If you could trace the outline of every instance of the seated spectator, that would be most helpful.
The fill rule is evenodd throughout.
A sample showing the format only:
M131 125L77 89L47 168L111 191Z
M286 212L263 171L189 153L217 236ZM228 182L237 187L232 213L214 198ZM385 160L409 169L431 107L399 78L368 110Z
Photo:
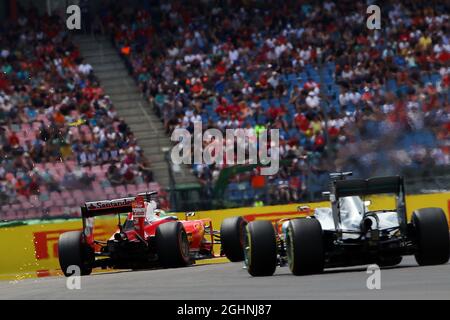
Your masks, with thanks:
M72 190L79 189L80 185L76 175L75 174L70 168L66 167L66 171L62 180L61 185L65 190Z
M432 67L427 61L426 52L432 50L438 59L442 59L446 41L442 36L447 17L441 8L433 6L440 21L426 32L397 37L396 27L380 30L382 36L355 31L356 17L360 9L356 4L332 2L307 5L290 0L283 6L264 4L267 20L266 28L261 28L260 13L254 5L241 6L239 2L225 5L227 10L216 10L216 5L211 3L199 4L206 14L200 15L187 3L167 11L161 6L154 6L150 11L161 18L159 22L146 19L138 29L171 24L172 18L169 13L182 15L188 12L195 19L179 22L184 27L164 35L164 40L157 35L158 51L146 50L130 50L126 57L145 95L152 101L169 134L176 128L191 128L193 106L199 98L203 104L202 116L207 118L208 126L223 130L251 126L257 132L272 128L280 128L284 157L292 156L292 152L307 153L314 159L327 161L330 170L336 170L341 162L349 164L349 153L357 152L375 132L388 132L379 128L407 122L408 113L399 113L402 97L396 96L394 79L407 93L409 84L419 71L429 73ZM119 50L125 46L153 48L154 39L138 41L129 35L136 31L128 22L135 15L130 11L122 17L120 27L114 27L114 39ZM407 21L415 11L409 3L403 1L397 6L387 6L390 26ZM189 33L183 32L190 29L212 30L200 35L202 46L196 46ZM384 115L364 116L365 112L380 104L386 111ZM414 127L423 126L416 111L409 111L409 123ZM394 140L398 143L408 134L403 130ZM350 150L344 146L350 141L359 141ZM180 100L175 102L174 92L180 92ZM217 24L221 20L231 21L229 25ZM379 136L381 142L373 147L387 146ZM293 179L291 184L306 188ZM435 92L428 91L427 97L436 96ZM164 65L164 72L159 72L159 65ZM424 18L429 14L424 11L420 15ZM258 36L248 36L257 30ZM227 39L237 39L231 45ZM418 110L426 106L421 102ZM299 12L295 17L289 12ZM342 22L337 29L336 21ZM396 151L400 147L391 145ZM289 197L283 193L284 201ZM359 49L353 56L354 48Z
M121 185L124 183L124 179L123 176L117 167L113 164L108 169L107 174L107 178L110 183L114 186Z

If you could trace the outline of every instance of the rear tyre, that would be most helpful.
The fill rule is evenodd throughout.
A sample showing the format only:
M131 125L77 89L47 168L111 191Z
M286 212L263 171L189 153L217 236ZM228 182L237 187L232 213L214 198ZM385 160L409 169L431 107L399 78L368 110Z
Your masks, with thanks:
M450 247L449 230L447 220L444 211L439 208L425 208L417 210L413 214L412 221L414 228L416 237L417 251L415 255L416 260L420 266L445 264L449 261L450 251Z
M315 274L323 272L324 266L324 254L322 230L319 220L314 219L295 219L290 221L287 229L286 238L286 248L289 267L291 271L294 275L300 275Z
M60 267L66 277L68 277L74 274L73 266L78 267L80 270L81 275L89 275L92 271L92 265L95 260L93 249L85 242L85 237L81 231L73 231L71 232L67 232L60 235L58 243L58 252Z
M245 261L249 274L256 277L259 276L270 276L274 274L277 263L277 242L274 227L270 221L253 221L248 224L246 229L247 229L245 240Z
M189 243L186 232L181 222L168 222L158 226L156 232L156 246L158 257L163 268L174 268L187 266L190 260L189 253Z
M221 225L220 235L221 237L221 245L223 252L228 259L232 262L238 262L244 260L244 239L245 229L247 224L246 220L241 217L234 217L232 218L228 218L223 221Z

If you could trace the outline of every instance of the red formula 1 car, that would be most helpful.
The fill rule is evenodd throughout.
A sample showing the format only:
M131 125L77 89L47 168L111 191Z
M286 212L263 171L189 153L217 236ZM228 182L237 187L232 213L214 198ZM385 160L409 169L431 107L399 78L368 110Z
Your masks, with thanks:
M73 275L74 267L78 267L82 275L89 275L93 268L138 269L161 267L167 268L174 267L184 267L198 260L214 257L214 244L221 243L220 233L213 230L211 219L187 220L193 213L186 213L186 220L178 220L177 216L167 216L157 208L156 202L151 199L157 193L149 192L133 197L111 200L88 202L81 207L83 224L83 231L68 232L61 235L58 244L60 266L66 276ZM109 240L102 242L94 239L94 217L99 216L110 215L118 213L119 219L118 228ZM231 236L230 239L222 239L222 243L236 241L236 237ZM127 218L124 223L120 223L120 214L127 214ZM227 246L236 248L236 244L232 243ZM240 253L242 248L237 249Z

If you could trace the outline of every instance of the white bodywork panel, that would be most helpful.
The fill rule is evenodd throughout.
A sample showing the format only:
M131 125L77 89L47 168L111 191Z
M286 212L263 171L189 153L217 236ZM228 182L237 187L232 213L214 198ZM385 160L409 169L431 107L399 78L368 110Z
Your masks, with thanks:
M366 206L365 208L364 203L359 197L353 196L351 197L346 197L339 199L340 203L341 223L341 229L347 231L354 231L359 232L361 231L360 227L364 212L370 211ZM314 216L321 224L323 230L331 231L335 231L334 221L332 214L332 209L328 207L323 207L314 209ZM390 228L399 227L398 217L395 211L384 212L378 215L380 221L379 224L379 229L381 230Z

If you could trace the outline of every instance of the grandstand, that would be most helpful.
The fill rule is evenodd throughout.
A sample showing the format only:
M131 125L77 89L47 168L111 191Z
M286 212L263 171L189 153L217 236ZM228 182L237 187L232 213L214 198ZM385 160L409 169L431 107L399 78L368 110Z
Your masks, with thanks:
M365 26L365 6L355 1L282 1L126 1L83 1L85 17L82 32L68 32L63 25L64 10L59 1L48 1L53 5L32 6L29 1L0 1L7 18L0 29L0 133L2 161L0 198L5 219L68 216L78 215L77 205L84 200L116 196L145 189L181 188L184 183L200 182L202 199L218 199L217 205L226 206L285 203L317 199L327 187L329 171L352 170L357 176L406 174L410 192L422 192L426 189L447 189L450 178L450 115L449 66L450 56L448 3L436 1L383 1L381 30L368 30ZM234 174L227 166L193 165L190 174L167 163L163 151L170 147L169 136L175 128L193 129L193 123L200 120L205 128L280 129L281 153L284 164L277 176L261 177L257 168L251 166ZM124 69L115 77L132 79L126 87L107 76L117 69ZM172 209L189 209L177 202L177 195L171 195Z
M18 20L5 22L0 33L1 58L0 107L1 170L0 175L0 199L2 207L3 220L38 218L67 217L79 215L79 205L85 201L126 196L141 191L160 190L159 184L154 181L151 166L128 126L118 115L113 103L105 93L89 63L85 62L71 36L63 27L64 21L56 15L46 16L32 9L21 9Z
M168 133L179 127L192 130L193 122L201 118L205 128L227 129L232 128L280 128L282 140L281 155L285 158L308 158L283 169L278 176L270 177L259 189L252 187L253 173L237 176L226 191L226 197L237 203L252 204L255 198L263 198L266 203L277 203L316 198L327 186L327 172L334 170L353 170L357 176L405 173L410 179L410 191L419 192L426 188L446 188L449 174L449 72L448 4L423 1L384 2L383 7L383 29L373 32L365 28L365 6L356 2L346 1L317 3L297 1L276 2L237 1L226 4L209 0L195 5L189 2L174 2L145 9L126 10L115 4L103 11L102 19L105 30L113 30L113 40L139 85L164 123ZM216 166L196 165L192 169L206 188L211 188L223 168Z

